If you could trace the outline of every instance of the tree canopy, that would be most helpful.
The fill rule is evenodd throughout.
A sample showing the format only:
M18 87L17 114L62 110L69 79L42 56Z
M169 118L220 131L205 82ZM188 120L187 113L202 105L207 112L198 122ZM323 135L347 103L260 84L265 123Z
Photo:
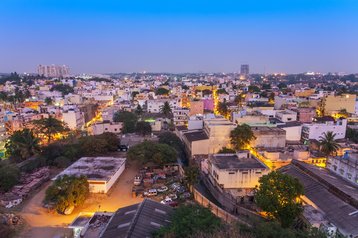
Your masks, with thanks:
M18 184L20 176L20 174L19 170L15 164L9 163L9 161L1 161L0 159L0 191L5 192L9 191L14 185Z
M54 204L54 209L60 213L64 214L66 210L71 207L76 207L82 205L85 201L89 194L89 185L85 176L80 176L80 177L64 175L56 179L52 185L46 190L46 194L44 202Z
M58 84L54 85L51 89L51 91L57 91L61 92L63 96L67 95L71 93L74 93L74 89L70 86L66 84Z
M200 232L205 234L209 234L213 232L218 229L221 225L221 220L217 217L207 208L197 205L183 205L175 210L172 216L170 225L161 228L153 237L167 237L184 238L189 237L194 234Z
M32 130L28 129L25 129L20 131L15 131L8 139L5 146L7 156L11 158L9 159L13 159L17 162L27 159L36 154L39 153L40 149L39 142L40 142L38 138L36 138Z
M259 185L256 190L255 197L256 202L259 207L268 214L269 218L277 220L281 225L281 226L286 228L291 226L295 220L301 213L303 210L301 203L296 200L305 193L303 187L297 179L290 176L282 173L278 171L274 171L266 175L262 176L259 180Z
M340 146L335 139L336 134L331 131L330 131L323 133L323 136L320 136L319 139L320 151L327 156L336 153Z
M47 141L47 143L49 143L54 139L56 135L69 131L65 123L51 116L47 117L49 118L45 118L33 121L33 125L35 126L35 130L40 134L44 135L44 136Z
M139 121L138 123L137 121L136 128L136 133L143 136L150 135L152 133L152 129L150 123L148 122L143 121Z
M152 163L156 165L163 165L168 163L172 163L177 161L177 154L175 150L167 144L163 144L150 141L145 141L141 143L134 146L130 148L127 154L128 159L133 161L137 161L143 165Z
M233 147L235 150L239 150L246 149L247 146L249 146L250 142L255 139L255 137L252 131L250 126L246 124L241 124L243 125L238 125L232 132L231 130L230 139L231 143Z
M235 150L234 150L230 148L224 147L218 151L218 154L222 154L235 153Z
M157 88L155 93L157 94L155 95L168 95L169 94L169 90L165 88L161 87L159 88Z
M113 121L118 122L122 122L123 124L122 132L125 133L134 133L136 128L136 124L138 120L138 118L136 114L131 112L123 111L119 111L115 113L113 117Z
M165 116L166 117L168 118L172 113L172 110L168 101L166 101L160 109L161 113L163 113Z

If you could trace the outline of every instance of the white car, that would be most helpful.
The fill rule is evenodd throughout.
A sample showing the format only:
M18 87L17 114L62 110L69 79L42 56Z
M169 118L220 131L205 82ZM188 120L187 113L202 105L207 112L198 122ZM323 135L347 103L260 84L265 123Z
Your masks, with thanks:
M155 189L150 189L146 192L144 192L144 196L148 196L148 197L152 196L156 196L157 194L157 190Z

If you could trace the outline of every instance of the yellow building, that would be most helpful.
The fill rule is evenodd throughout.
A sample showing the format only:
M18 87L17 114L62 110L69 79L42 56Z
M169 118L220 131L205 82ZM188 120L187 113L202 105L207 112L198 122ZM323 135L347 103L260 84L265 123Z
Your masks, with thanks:
M322 106L324 114L325 115L331 115L345 109L348 113L355 113L356 95L352 94L344 94L342 95L328 95L323 98L322 102Z

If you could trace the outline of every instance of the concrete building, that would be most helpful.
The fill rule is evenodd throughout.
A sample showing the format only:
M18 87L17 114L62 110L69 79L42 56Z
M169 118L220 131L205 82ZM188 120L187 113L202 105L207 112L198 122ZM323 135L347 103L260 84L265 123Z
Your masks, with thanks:
M71 130L75 130L76 129L80 130L84 128L85 122L84 115L85 114L80 111L75 109L71 109L62 113L63 120L68 126Z
M89 185L90 192L95 193L107 193L125 169L126 158L102 157L82 157L54 178L51 180L56 180L56 178L65 175L72 175L79 176L83 175L87 177Z
M188 121L189 109L187 108L176 108L172 110L173 114L173 117L174 125L186 125Z
M294 109L290 109L293 111L297 113L297 121L298 121L302 123L311 123L313 119L316 115L316 109L314 108L298 108Z
M345 138L346 132L347 123L347 119L340 119L336 120L332 117L328 116L323 116L325 117L314 118L312 124L303 124L302 131L302 139L305 140L319 140L321 136L325 133L329 132L330 131L336 134L335 139L341 139Z
M208 155L209 153L209 138L207 134L202 130L195 130L197 131L192 131L184 133L182 139L186 149L187 154L192 158L197 155Z
M355 184L358 184L358 153L356 152L346 151L344 155L342 156L332 157L332 156L328 158L327 163L327 168L339 176Z
M100 123L96 123L90 126L90 133L93 135L98 135L102 134L106 132L110 132L116 134L120 134L122 130L123 124L122 122L114 122L104 121Z
M180 106L180 100L178 99L153 99L151 100L147 100L147 111L150 113L159 113L161 112L161 108L163 107L165 102L168 102L172 110Z
M252 130L256 139L251 142L251 146L257 148L280 148L285 147L286 143L286 131L280 128L270 127L251 127Z
M37 71L39 75L43 75L45 77L57 77L55 78L65 77L69 76L70 72L68 67L64 65L39 65L37 69Z
M356 95L352 94L344 94L342 95L326 95L322 100L322 106L324 114L329 116L340 111L341 110L345 110L349 113L355 113Z
M249 74L249 65L247 64L242 64L240 68L240 74L243 76L248 76Z
M214 154L209 157L208 165L209 169L209 173L210 177L214 180L217 185L223 189L253 189L258 183L259 178L264 175L269 173L269 168L257 159L247 151L240 151L235 154Z
M297 142L301 140L302 128L302 123L295 121L291 122L288 122L283 125L277 125L277 127L282 129L286 131L286 141L293 142L293 141Z
M5 125L5 109L1 104L0 106L0 159L4 157L5 157L5 146L7 138L7 133Z
M196 101L192 100L191 102L190 100L189 112L189 116L191 116L199 114L201 115L204 114L204 102L202 101L198 101L200 100Z
M297 121L297 112L296 112L292 110L283 110L285 111L280 111L276 113L276 118L283 122L290 122Z

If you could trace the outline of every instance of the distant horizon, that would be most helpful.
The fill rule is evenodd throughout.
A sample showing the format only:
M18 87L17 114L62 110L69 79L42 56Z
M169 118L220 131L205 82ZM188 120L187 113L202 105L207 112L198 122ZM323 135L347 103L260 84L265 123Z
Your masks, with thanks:
M352 0L253 0L249 1L239 0L208 1L202 0L158 0L154 1L138 0L30 0L0 0L0 28L3 37L0 38L0 72L35 72L38 64L51 64L66 63L74 74L85 72L195 72L238 72L241 64L250 64L250 71L260 73L283 73L291 74L298 72L343 72L347 74L358 71L358 13L358 1Z

